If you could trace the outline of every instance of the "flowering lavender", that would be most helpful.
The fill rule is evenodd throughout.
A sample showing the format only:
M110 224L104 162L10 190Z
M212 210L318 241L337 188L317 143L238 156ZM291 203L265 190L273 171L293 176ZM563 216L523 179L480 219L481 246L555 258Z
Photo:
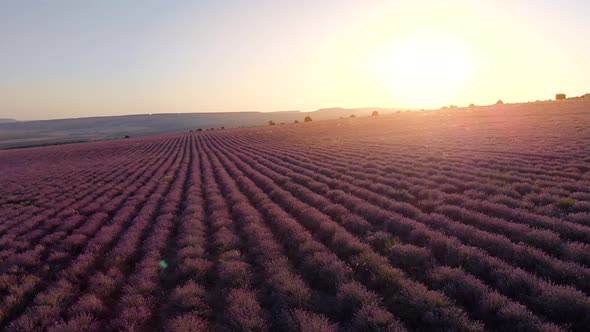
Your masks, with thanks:
M564 104L559 116L546 109L538 109L532 118L522 109L500 115L484 109L449 112L408 112L371 119L357 118L354 123L316 122L308 126L263 127L187 133L0 152L0 329L15 331L114 330L213 331L449 330L458 331L508 330L544 331L583 330L590 325L590 166L589 116L572 116L588 111L577 104ZM501 131L518 123L518 131ZM560 121L539 121L545 116Z

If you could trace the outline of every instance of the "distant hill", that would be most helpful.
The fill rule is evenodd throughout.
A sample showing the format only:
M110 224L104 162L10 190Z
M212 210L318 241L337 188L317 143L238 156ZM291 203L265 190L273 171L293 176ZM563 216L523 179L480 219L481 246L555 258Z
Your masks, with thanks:
M0 124L5 123L12 123L17 122L17 120L8 118L0 118Z
M358 108L354 109L332 108L327 108L311 112L290 111L280 112L242 112L196 113L146 114L119 116L97 117L17 122L11 119L10 123L0 121L0 149L77 142L121 138L127 135L132 136L141 136L172 132L224 127L228 128L232 127L265 125L271 120L277 124L284 123L291 123L295 120L302 122L305 116L311 116L314 121L321 120L336 119L340 117L347 117L353 114L357 116L368 116L376 109L382 114L393 113L398 109L372 108Z

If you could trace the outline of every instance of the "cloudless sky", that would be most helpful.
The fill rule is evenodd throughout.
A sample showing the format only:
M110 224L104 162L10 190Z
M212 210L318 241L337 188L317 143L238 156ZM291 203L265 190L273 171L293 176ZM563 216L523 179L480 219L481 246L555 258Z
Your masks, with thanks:
M143 113L174 112L315 110L324 107L368 107L438 108L444 105L490 104L501 98L507 102L551 99L558 91L573 96L590 92L590 44L587 38L590 31L590 1L461 0L439 1L280 1L160 1L0 0L0 116L22 120Z

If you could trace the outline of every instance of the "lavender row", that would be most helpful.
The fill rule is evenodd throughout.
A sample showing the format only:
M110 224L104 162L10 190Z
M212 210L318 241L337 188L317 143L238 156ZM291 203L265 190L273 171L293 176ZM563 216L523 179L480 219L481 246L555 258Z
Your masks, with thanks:
M373 232L371 227L365 219L346 210L342 205L334 204L322 196L315 194L305 187L291 183L286 183L282 186L293 193L299 199L309 204L313 204L319 209L330 215L332 219L337 220L354 233L367 239L377 251L392 257L392 263L408 262L400 264L406 271L416 275L428 275L434 268L434 260L429 251L411 245L397 246L394 238L380 231ZM552 330L556 328L545 324L521 305L513 302L477 283L474 288L480 299L484 300L476 313L478 318L484 319L488 327L501 325L506 326L520 325L529 327L536 330ZM275 181L281 179L282 175L274 174L270 169L265 169L264 173L272 176ZM457 298L462 299L458 294L446 292ZM465 280L472 280L468 276L461 274ZM435 284L437 288L442 288L440 282ZM420 267L420 271L416 271L416 267ZM510 314L506 310L512 310ZM426 277L425 281L430 281Z
M496 270L494 276L502 276L502 278L490 278L490 274L485 272L481 268L470 271L479 276L485 276L487 280L495 281L510 297L517 296L517 299L525 299L533 304L532 308L542 313L548 314L548 317L558 322L563 321L575 321L585 309L588 304L588 300L586 296L575 292L574 290L566 288L558 288L537 279L533 278L529 275L525 280L529 285L533 294L539 294L535 296L530 296L523 294L513 294L514 292L509 290L508 284L498 283L498 281L507 278L507 281L516 282L515 273L508 272L512 267L502 262L483 253L477 255L481 257L483 262L488 264ZM350 201L350 195L344 195L342 193L332 198L346 205L349 201L354 205L348 205L349 208L360 213L365 215L368 220L373 220L380 223L387 219L401 221L405 221L411 223L403 227L410 227L400 229L409 235L414 228L424 228L422 225L404 217L392 215L389 211L382 210L379 207L370 208L366 205L366 201L357 199L359 203L352 203L356 201ZM543 297L541 294L546 294L546 296L558 296L561 298L568 299L577 310L573 310L573 308L561 305L557 299L548 298L546 302L539 301L537 297ZM448 239L457 245L448 246L449 250L459 251L466 250L470 251L474 250L450 238ZM347 191L356 189L344 184L339 185ZM431 236L440 237L439 233L433 233L427 229L423 229L423 232L432 233ZM555 295L550 295L549 290L555 288ZM463 257L465 254L453 254L457 257ZM313 169L312 165L306 164L307 169ZM569 313L570 317L566 317L561 314L565 313ZM328 183L338 184L337 181L332 180ZM556 314L559 307L561 307L560 314ZM438 255L440 260L447 257ZM357 210L362 206L364 210ZM373 213L381 210L377 215ZM370 211L376 208L375 212ZM396 225L394 229L399 229ZM396 230L395 235L399 235ZM580 300L574 300L575 297ZM395 225L389 224L390 227ZM543 290L548 287L547 291ZM428 243L433 245L435 243ZM478 265L482 264L478 262Z

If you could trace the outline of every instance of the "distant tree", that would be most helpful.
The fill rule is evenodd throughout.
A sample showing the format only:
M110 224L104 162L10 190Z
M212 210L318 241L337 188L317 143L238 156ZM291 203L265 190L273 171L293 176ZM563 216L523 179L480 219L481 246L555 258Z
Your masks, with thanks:
M285 123L283 122L281 122L280 125L285 125Z
M449 107L450 109L454 109L459 108L455 105L450 105Z
M348 117L353 118L357 117L353 114L352 114Z
M225 127L223 126L221 127L219 128L221 129L225 129Z
M444 110L448 109L448 107L446 106L444 106L439 109Z
M496 104L497 105L502 105L505 103L500 99L499 99Z
M276 124L271 120L268 121L269 126L273 126Z
M294 120L294 124L298 124L300 122L298 120Z
M476 106L472 103L470 103L469 106L469 108L472 108Z
M200 128L197 129L198 133L199 132L203 130Z
M310 116L306 116L304 119L304 122L312 122L313 121L311 117Z
M131 137L129 135L125 135L124 138L126 138L126 139Z
M375 110L375 111L372 112L372 116L378 116L379 114L379 112Z
M562 93L559 93L558 95L557 93L555 99L558 100L564 100L566 99L566 95Z

